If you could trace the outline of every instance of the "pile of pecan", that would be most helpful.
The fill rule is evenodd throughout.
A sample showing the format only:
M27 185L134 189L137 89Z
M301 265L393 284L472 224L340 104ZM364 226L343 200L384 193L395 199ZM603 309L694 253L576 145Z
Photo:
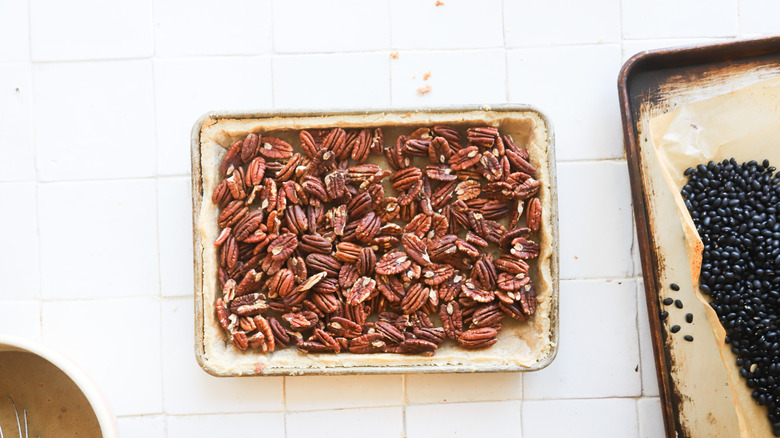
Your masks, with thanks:
M216 300L217 318L237 348L268 352L291 345L310 353L402 353L431 355L448 337L467 350L494 345L505 317L523 321L534 314L537 302L527 260L539 256L540 248L530 237L540 230L542 209L537 194L541 186L527 152L493 127L473 127L466 130L465 146L460 131L445 125L419 128L386 147L382 129L300 130L300 154L289 143L272 136L251 134L228 149L220 168L221 180L211 198L220 210L218 248L221 297ZM387 168L366 162L370 154L384 156Z

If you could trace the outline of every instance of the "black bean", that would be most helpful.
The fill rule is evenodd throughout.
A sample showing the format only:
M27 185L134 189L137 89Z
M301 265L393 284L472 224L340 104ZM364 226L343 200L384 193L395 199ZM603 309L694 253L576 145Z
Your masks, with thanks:
M676 333L680 331L681 327L678 325L673 325L670 329L670 330L672 333Z
M669 315L667 311L661 311L659 316L661 320L665 320L668 316Z
M665 305L670 305L675 301L671 298L667 298L662 301L662 303Z
M678 309L682 309L683 308L683 304L680 299L674 301L675 308L676 306Z
M681 193L704 245L700 277L700 291L709 298L711 307L726 330L726 342L737 357L736 362L740 375L744 377L756 403L768 406L767 415L775 435L780 436L780 174L766 159L740 163L732 158L718 162L710 162L686 169L684 173L688 179ZM687 313L684 319L692 324L693 314ZM693 341L693 336L685 335L685 341ZM673 303L681 309L683 304L678 300Z
M671 282L670 287L673 291L679 291L680 289L680 287L676 284Z

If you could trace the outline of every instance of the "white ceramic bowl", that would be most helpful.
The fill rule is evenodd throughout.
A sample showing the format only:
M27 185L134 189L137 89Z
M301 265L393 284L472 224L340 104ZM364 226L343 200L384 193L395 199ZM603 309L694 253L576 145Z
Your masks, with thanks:
M0 335L0 352L9 351L20 351L34 354L48 361L67 375L77 386L82 392L88 401L97 418L103 438L116 438L118 435L115 420L105 397L94 382L81 367L66 357L50 348L38 343L22 338L11 336Z

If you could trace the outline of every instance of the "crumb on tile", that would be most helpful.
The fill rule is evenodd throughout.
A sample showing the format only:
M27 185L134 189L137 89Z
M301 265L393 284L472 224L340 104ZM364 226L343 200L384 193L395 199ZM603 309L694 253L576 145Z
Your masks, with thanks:
M431 72L429 71L423 74L423 80L426 81L431 77Z
M435 6L443 6L445 3L443 1L439 0L437 0L435 4Z
M417 93L421 95L424 95L430 92L432 88L431 84L429 83L417 89Z
M397 51L395 51L390 53L390 57L393 59L398 59L399 56L399 52Z

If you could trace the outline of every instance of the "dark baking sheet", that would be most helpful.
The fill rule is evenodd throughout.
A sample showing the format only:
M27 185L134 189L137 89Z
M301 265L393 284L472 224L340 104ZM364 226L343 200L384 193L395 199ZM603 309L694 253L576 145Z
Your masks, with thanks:
M667 437L739 436L725 372L721 372L703 359L711 360L715 355L717 347L702 314L698 315L703 305L695 300L689 277L677 296L667 289L669 281L682 278L688 267L680 265L679 252L685 249L675 230L679 227L679 218L669 214L668 204L672 202L671 193L661 177L647 132L650 118L673 110L681 105L727 93L760 81L780 76L780 36L697 46L649 51L637 54L626 62L621 70L618 83L624 133L624 141L629 171L650 326L666 433ZM660 302L666 296L683 297L687 307L702 321L696 329L696 342L688 343L667 331L668 325L659 319Z

